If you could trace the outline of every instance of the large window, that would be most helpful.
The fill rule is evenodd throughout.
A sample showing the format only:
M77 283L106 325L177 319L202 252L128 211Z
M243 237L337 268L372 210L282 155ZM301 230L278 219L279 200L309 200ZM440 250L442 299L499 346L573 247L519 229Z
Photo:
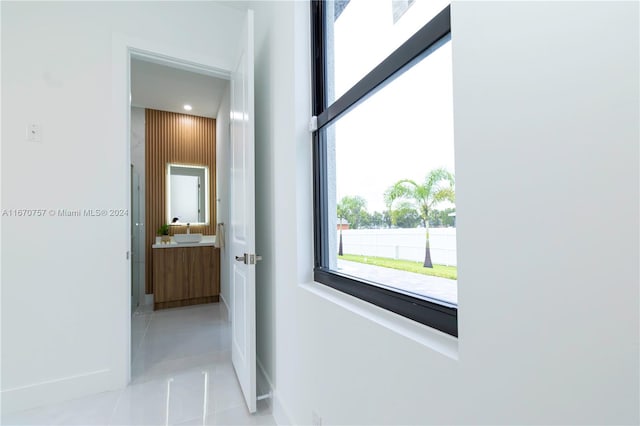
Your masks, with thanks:
M342 0L312 2L314 69L314 112L319 128L314 134L315 241L315 280L354 296L457 337L457 277L455 188L450 21L448 1Z

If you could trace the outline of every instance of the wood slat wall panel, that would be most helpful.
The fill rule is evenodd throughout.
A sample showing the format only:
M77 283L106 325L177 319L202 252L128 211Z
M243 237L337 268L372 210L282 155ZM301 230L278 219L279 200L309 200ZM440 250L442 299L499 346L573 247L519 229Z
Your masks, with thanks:
M145 159L146 165L145 184L147 189L145 202L146 209L145 220L146 226L145 249L145 290L147 294L153 293L153 269L152 246L155 242L156 232L159 227L166 222L166 195L165 191L166 169L168 163L174 163L192 165L206 165L209 169L209 226L191 226L191 232L215 236L216 228L216 139L215 141L216 125L215 119L187 115L149 109L145 109ZM185 226L171 227L171 234L187 232Z

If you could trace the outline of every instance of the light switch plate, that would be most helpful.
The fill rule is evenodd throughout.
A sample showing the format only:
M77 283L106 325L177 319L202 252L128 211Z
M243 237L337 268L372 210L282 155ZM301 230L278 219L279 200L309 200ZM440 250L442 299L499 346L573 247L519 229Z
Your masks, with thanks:
M32 123L27 126L27 140L33 142L42 142L42 126L39 124Z

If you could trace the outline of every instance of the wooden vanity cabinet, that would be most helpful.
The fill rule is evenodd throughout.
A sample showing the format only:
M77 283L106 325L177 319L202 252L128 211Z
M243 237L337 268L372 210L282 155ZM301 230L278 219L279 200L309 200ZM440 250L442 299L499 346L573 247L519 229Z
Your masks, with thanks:
M157 248L153 250L154 309L160 309L197 304L215 302L219 301L220 281L220 250L212 246L204 246L200 247L185 247Z

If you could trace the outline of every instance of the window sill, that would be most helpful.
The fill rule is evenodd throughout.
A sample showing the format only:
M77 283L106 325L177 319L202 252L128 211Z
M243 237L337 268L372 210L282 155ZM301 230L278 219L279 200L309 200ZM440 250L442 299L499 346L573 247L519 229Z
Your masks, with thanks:
M315 282L301 284L302 288L357 315L367 319L396 333L414 341L453 360L458 360L458 342L457 338L394 313L334 289L326 285Z

